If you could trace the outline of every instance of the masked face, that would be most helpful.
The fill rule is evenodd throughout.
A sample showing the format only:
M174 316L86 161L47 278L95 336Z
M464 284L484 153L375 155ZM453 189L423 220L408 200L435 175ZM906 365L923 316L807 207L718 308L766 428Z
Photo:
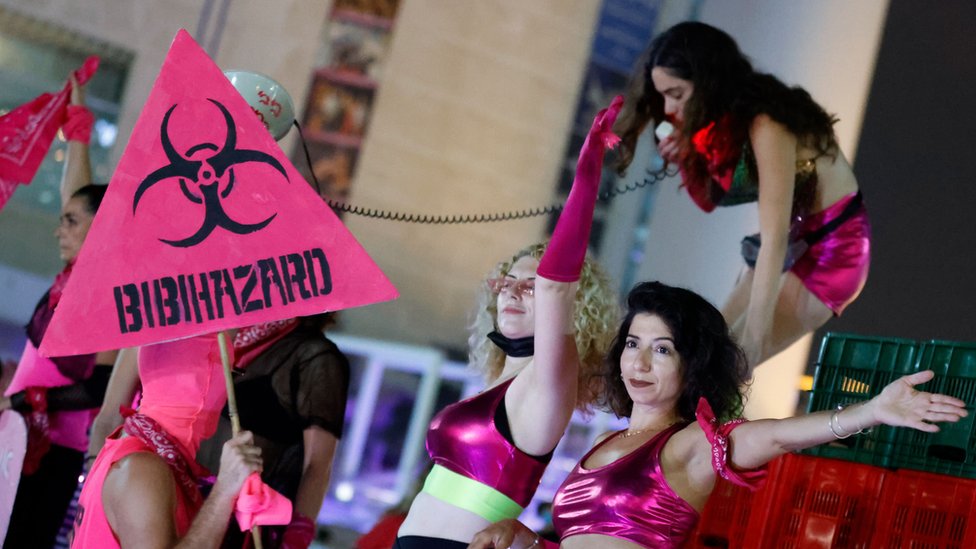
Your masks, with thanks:
M534 285L539 261L529 256L523 256L514 263L508 273L503 277L499 279L494 288L497 292L497 322L498 331L507 337L515 339L534 335Z

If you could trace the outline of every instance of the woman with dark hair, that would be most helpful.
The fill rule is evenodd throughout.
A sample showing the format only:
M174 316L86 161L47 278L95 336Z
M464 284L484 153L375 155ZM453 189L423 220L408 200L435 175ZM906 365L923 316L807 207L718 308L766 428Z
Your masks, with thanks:
M41 357L37 351L107 187L90 184L91 171L88 155L88 143L94 118L85 106L82 89L72 78L72 91L63 131L68 141L65 165L61 185L62 211L56 232L61 258L67 263L48 291L40 300L26 328L27 340L24 353L0 404L0 410L11 408L21 413L28 425L28 449L4 547L52 547L83 469L88 442L88 429L102 401L117 352L50 358Z
M629 417L628 429L602 435L567 477L553 499L553 523L561 541L559 546L568 549L680 548L693 529L718 477L755 489L765 476L765 464L782 454L854 435L879 424L910 427L928 432L939 431L934 422L954 422L967 415L964 402L949 396L918 391L913 387L933 379L931 370L898 378L873 399L838 410L818 412L780 420L745 421L738 417L745 399L740 388L747 373L746 362L719 310L692 291L647 281L635 287L628 296L627 313L607 358L605 404L620 417ZM515 519L496 523L476 535L470 549L523 548L549 545Z
M683 183L694 203L708 213L716 207L758 201L759 234L744 238L741 249L746 263L722 312L738 338L752 368L842 312L858 295L866 282L870 256L870 226L852 169L838 146L833 127L835 120L801 88L787 86L774 76L755 71L730 35L705 23L685 22L672 27L652 40L639 73L635 74L616 129L622 139L619 170L623 172L632 160L638 137L652 119L658 123L658 151L665 161L680 167Z
M529 246L498 267L483 289L479 314L472 333L472 363L485 373L488 388L477 395L442 409L431 422L426 447L434 464L397 534L396 549L464 549L478 531L503 518L516 518L531 501L554 451L576 408L587 408L595 395L589 382L599 365L616 320L616 304L609 281L599 268L585 257L605 148L617 142L610 130L623 98L617 98L610 107L597 115L581 150L572 189L548 245Z
M234 337L234 386L237 397L240 426L253 433L255 445L260 448L263 462L262 480L292 502L292 520L286 526L262 526L263 548L305 549L313 542L317 529L316 522L329 486L335 452L343 431L350 376L350 366L347 358L324 331L334 323L334 312L308 316L263 323L238 330ZM204 466L212 470L218 466L223 443L232 439L232 425L225 406L215 435L203 445L197 455ZM235 520L227 530L222 547L237 548L245 546L245 535Z

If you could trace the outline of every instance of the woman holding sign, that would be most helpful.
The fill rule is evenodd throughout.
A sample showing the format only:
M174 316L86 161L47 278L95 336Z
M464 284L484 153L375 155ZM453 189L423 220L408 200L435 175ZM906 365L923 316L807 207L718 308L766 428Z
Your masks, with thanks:
M476 532L497 520L517 517L532 498L550 458L576 408L586 408L595 394L591 383L615 321L616 301L605 274L585 257L605 149L617 142L610 130L623 98L617 98L610 107L598 114L580 153L574 185L548 245L527 248L499 266L495 277L488 280L484 312L492 317L489 327L474 334L473 362L484 367L490 388L473 397L445 408L432 420L426 444L434 464L421 492L417 495L402 526L395 547L399 549L450 549L466 547ZM482 343L487 331L494 328L487 336L492 343Z
M95 412L101 404L115 357L115 352L66 357L44 358L37 351L105 191L106 186L90 184L91 171L88 153L88 144L94 118L85 106L83 90L72 77L72 91L63 132L69 142L61 186L62 211L56 231L61 257L67 264L37 306L27 327L27 341L23 355L0 405L0 409L12 408L24 416L29 428L27 453L8 532L4 547L52 547L83 468L88 442L88 430Z

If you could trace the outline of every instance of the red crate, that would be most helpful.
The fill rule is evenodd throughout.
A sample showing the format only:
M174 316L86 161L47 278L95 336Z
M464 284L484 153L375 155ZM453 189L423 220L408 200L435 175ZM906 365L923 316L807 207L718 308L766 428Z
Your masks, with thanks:
M702 512L696 528L685 545L685 549L730 548L742 547L750 535L749 524L752 511L757 507L756 501L769 499L764 495L772 483L768 482L759 490L755 492L747 488L735 485L719 478ZM779 458L770 463L768 467L770 480L775 477L783 459Z
M797 454L786 454L772 471L765 488L756 494L745 540L741 547L762 549L773 548L805 549L842 547L851 549L868 548L875 530L875 519L887 470L870 465Z
M754 493L748 489L719 479L702 512L697 526L685 546L686 549L692 549L720 547L739 547L744 540L754 497Z
M885 482L884 497L877 514L878 527L870 546L883 549L918 548L963 549L976 547L976 481L954 477L903 469L889 475Z

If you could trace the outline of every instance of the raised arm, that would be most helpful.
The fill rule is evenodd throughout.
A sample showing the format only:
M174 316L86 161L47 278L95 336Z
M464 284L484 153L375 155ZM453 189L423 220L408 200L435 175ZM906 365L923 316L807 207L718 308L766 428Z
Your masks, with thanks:
M62 130L67 141L67 150L61 184L61 201L63 207L76 191L92 182L91 168L89 154L89 144L90 134L94 119L90 111L85 106L84 91L72 75L70 80L72 88L68 110L67 120Z
M944 422L955 422L968 414L963 401L949 396L919 391L914 387L933 379L933 371L923 371L899 378L884 388L880 394L868 401L847 407L840 411L823 411L780 420L761 420L744 423L731 432L731 460L735 467L748 469L758 467L784 453L799 450L835 440L881 424L899 427L908 427L927 432L936 432L940 429L933 423Z
M580 152L572 189L554 230L553 235L540 261L535 286L535 351L532 363L512 386L507 403L510 407L510 421L516 444L525 451L539 455L547 453L557 445L577 403L579 359L574 338L574 312L575 296L587 249L605 150L620 140L610 131L622 104L622 97L617 96L609 107L597 115Z
M775 310L782 283L782 267L786 256L795 182L796 137L784 126L761 113L755 118L750 129L750 141L756 160L759 182L758 208L760 236L762 244L757 258L748 306L745 317L732 326L752 368L757 366L769 343Z

